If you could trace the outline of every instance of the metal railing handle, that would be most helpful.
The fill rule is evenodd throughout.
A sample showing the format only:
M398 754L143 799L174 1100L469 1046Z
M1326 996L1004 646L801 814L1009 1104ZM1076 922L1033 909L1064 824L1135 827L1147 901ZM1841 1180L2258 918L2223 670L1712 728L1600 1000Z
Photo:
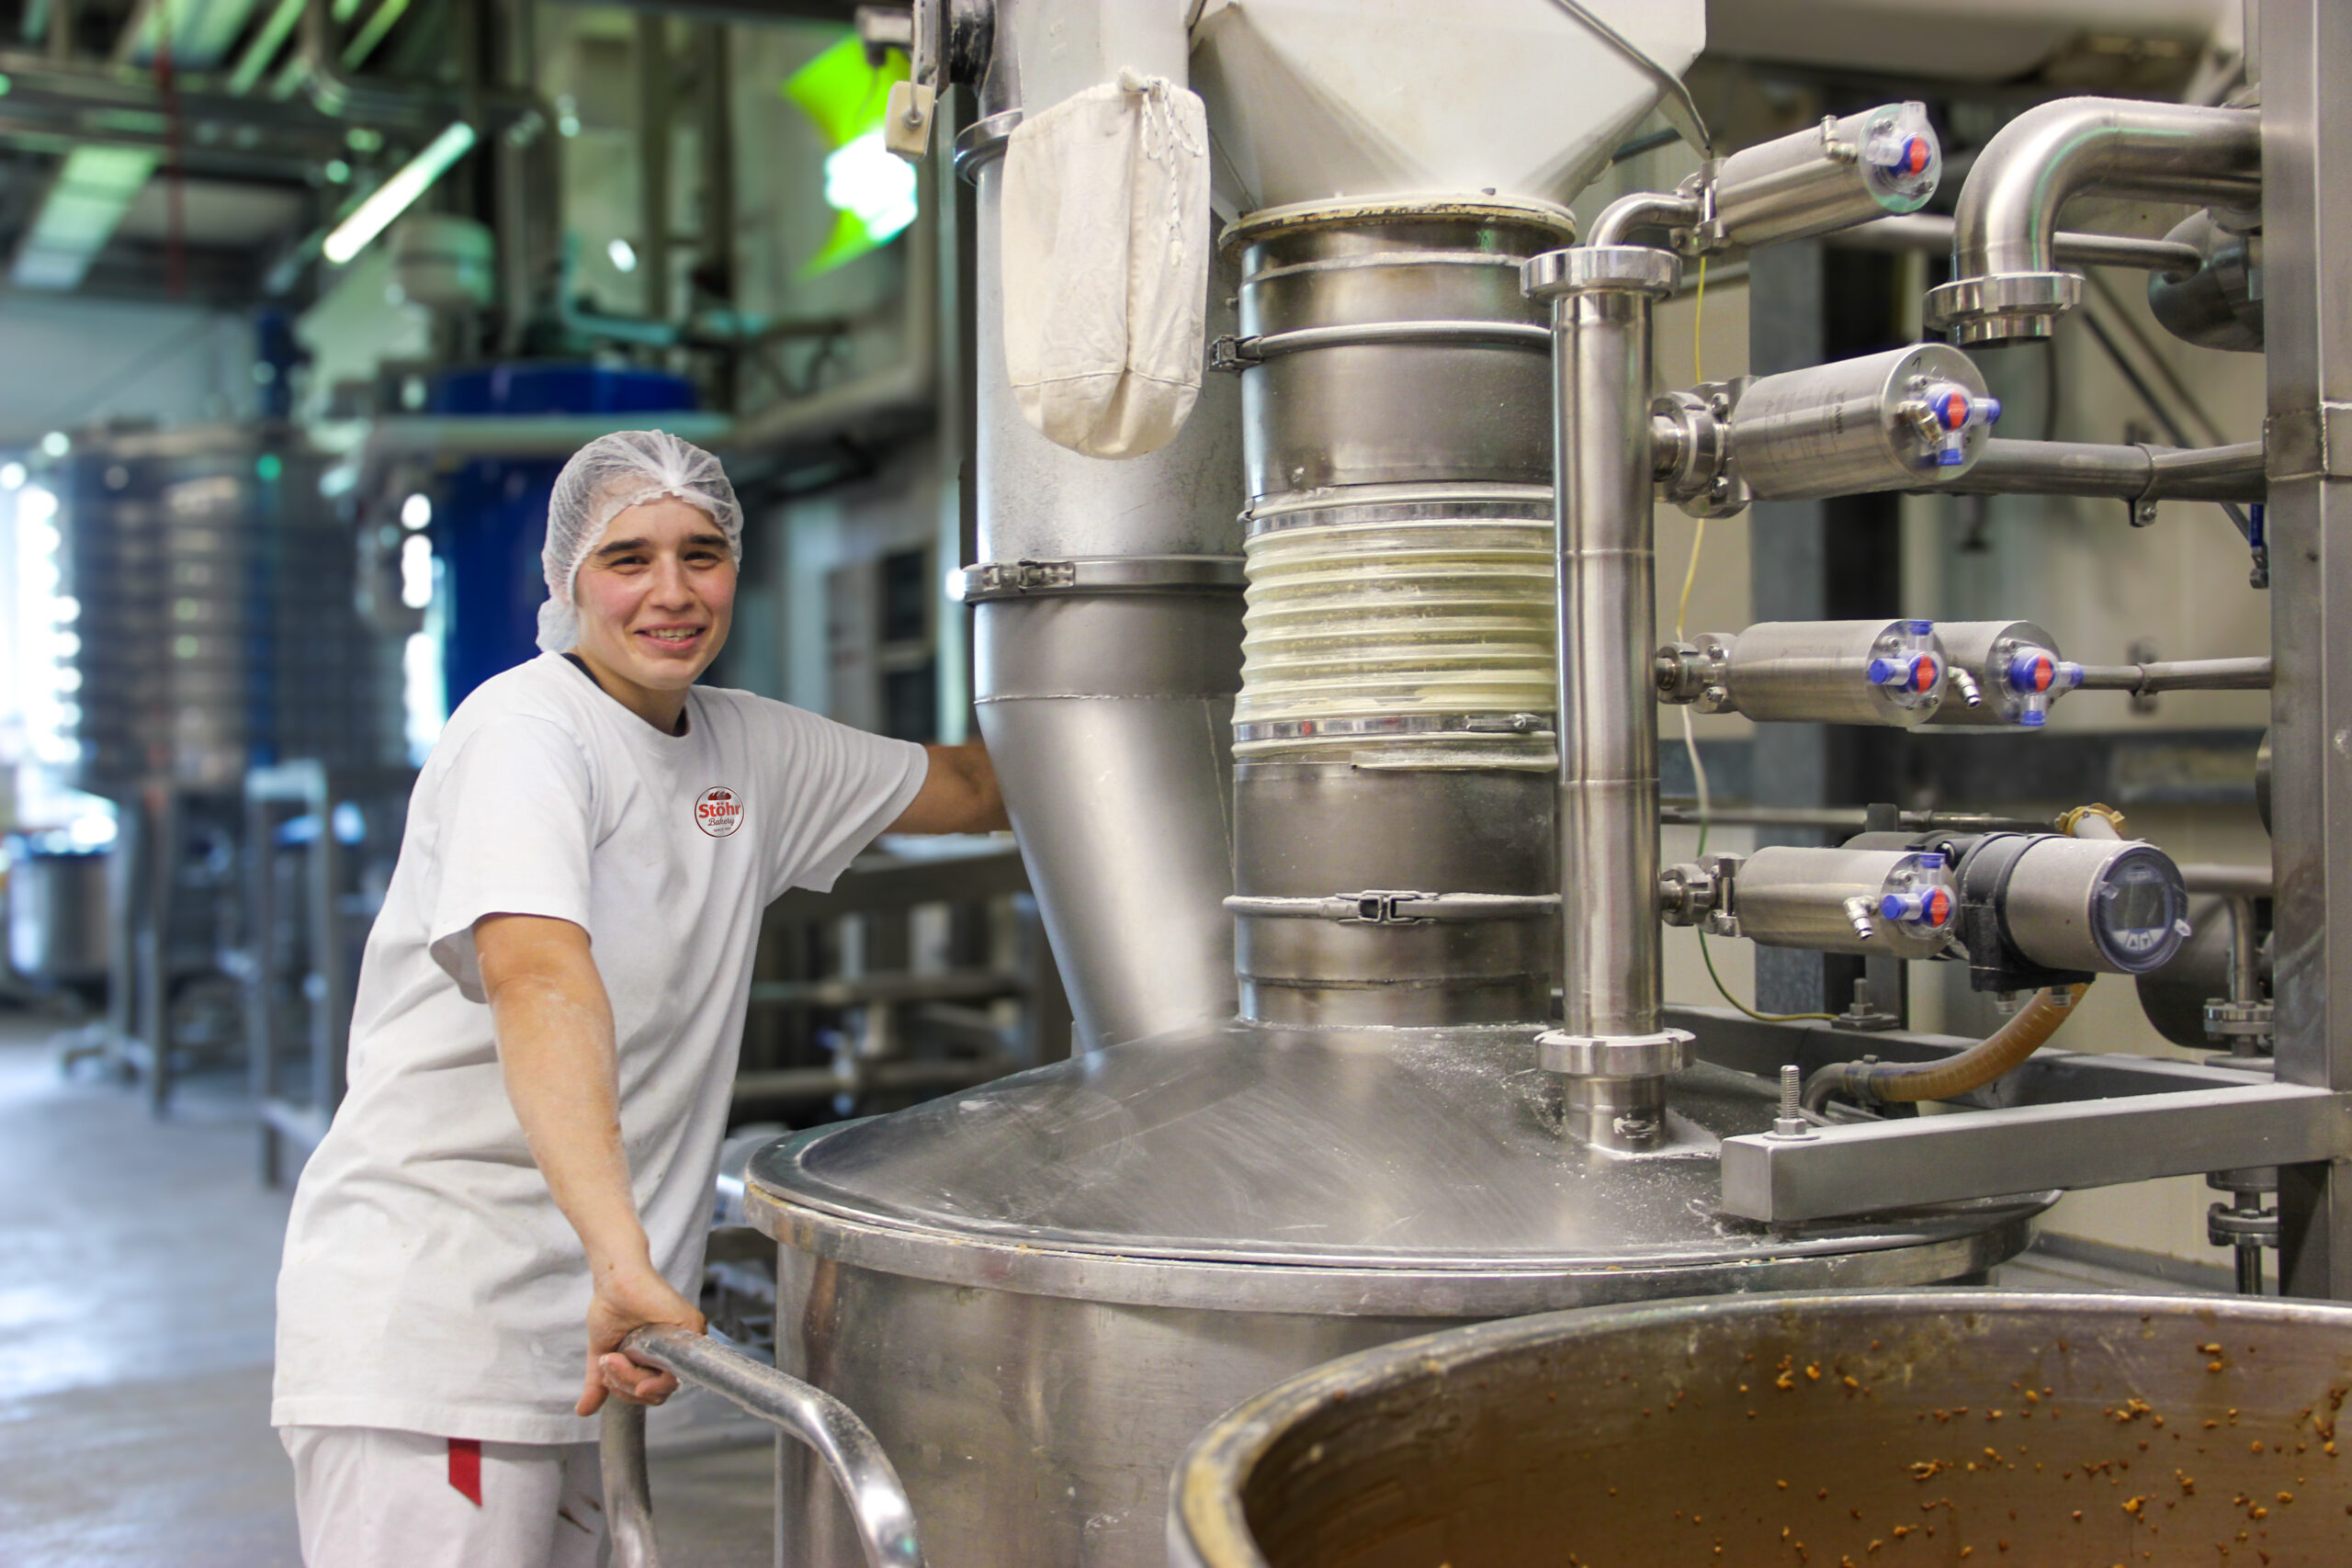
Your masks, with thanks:
M623 1352L712 1391L810 1447L821 1457L847 1500L868 1568L923 1568L911 1504L892 1463L865 1423L840 1400L778 1370L721 1347L706 1336L666 1325L635 1329L622 1343ZM653 1529L646 1459L644 1407L612 1397L605 1404L600 1457L614 1568L662 1568Z

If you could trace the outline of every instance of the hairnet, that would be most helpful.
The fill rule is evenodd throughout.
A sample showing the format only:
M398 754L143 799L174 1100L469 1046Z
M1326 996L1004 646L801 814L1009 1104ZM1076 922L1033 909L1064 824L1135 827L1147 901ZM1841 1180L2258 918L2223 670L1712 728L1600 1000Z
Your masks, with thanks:
M718 460L711 454L665 432L648 430L617 432L596 438L576 452L558 476L550 495L542 564L549 599L539 609L537 644L545 652L562 653L576 646L580 629L573 591L581 566L602 541L613 518L631 506L671 496L707 512L724 533L736 564L741 564L742 521L739 503Z

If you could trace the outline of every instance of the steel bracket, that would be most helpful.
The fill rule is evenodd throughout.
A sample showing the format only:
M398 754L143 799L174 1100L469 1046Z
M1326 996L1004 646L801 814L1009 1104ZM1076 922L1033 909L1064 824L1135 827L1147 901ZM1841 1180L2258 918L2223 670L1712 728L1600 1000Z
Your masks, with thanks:
M2270 416L2265 423L2265 478L2272 483L2313 479L2352 479L2352 403L2323 402L2317 406Z
M2278 1084L2142 1095L1827 1127L1815 1139L1789 1143L1754 1134L1724 1140L1722 1205L1734 1215L1778 1225L2052 1190L2075 1190L2244 1167L2334 1162L2352 1158L2352 1096L2310 1086Z

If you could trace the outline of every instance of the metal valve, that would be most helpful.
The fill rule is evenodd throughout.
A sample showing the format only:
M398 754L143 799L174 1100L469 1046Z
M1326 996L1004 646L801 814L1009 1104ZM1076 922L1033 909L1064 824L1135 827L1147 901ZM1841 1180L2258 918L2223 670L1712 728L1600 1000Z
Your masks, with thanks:
M1939 144L1924 105L1916 101L1882 106L1849 116L1826 118L1816 126L1742 150L1703 170L1683 187L1702 200L1707 215L1691 234L1694 245L1702 249L1776 243L1847 228L1889 215L1915 212L1926 205L1937 189L1942 169Z
M1665 395L1651 404L1653 471L1666 496L1696 516L1727 516L1753 501L1802 500L1915 487L1929 479L1950 479L1976 461L2002 409L1971 359L1944 344L1925 344L1770 377L1707 384Z
M1930 716L1945 698L1949 664L1934 622L1908 620L1760 623L1736 634L1702 633L1691 642L1667 645L1656 655L1655 678L1660 701L1694 704L1706 712L1737 712L1758 721L1820 722L1907 727Z
M2180 873L2169 858L2143 840L1997 833L1921 841L1893 834L1866 834L1839 848L1769 847L1744 858L1724 856L1665 869L1660 881L1661 917L1671 925L1704 924L1711 934L1745 937L1763 945L1912 959L1966 956L1975 989L2019 992L2087 979L2097 973L2142 974L2164 965L2188 933Z
M1661 876L1661 913L1669 925L1705 924L1710 934L1746 937L1763 945L1917 959L1939 957L1952 942L1958 900L1946 859L1939 852L1901 850L1770 847L1745 857L1710 856L1706 863L1669 866Z
M2042 727L2052 703L2082 684L2083 668L2063 658L2052 635L2035 624L2019 621L1940 622L1936 629L1952 665L1951 679L1956 686L1964 675L1982 701L1972 704L1945 703L1928 721L1942 725Z
M1929 450L1936 467L1960 467L1967 461L1967 434L1971 430L1988 427L2001 416L2000 400L1948 380L1928 379L1901 406L1901 412L1909 420L1922 446Z

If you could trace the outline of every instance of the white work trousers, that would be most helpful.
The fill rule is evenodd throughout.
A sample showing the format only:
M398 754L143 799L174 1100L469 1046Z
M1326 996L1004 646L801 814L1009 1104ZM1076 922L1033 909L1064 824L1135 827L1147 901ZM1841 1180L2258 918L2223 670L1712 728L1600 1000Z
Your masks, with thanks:
M305 1568L596 1568L605 1530L597 1446L479 1442L371 1427L286 1427L278 1432L294 1465L300 1536Z

